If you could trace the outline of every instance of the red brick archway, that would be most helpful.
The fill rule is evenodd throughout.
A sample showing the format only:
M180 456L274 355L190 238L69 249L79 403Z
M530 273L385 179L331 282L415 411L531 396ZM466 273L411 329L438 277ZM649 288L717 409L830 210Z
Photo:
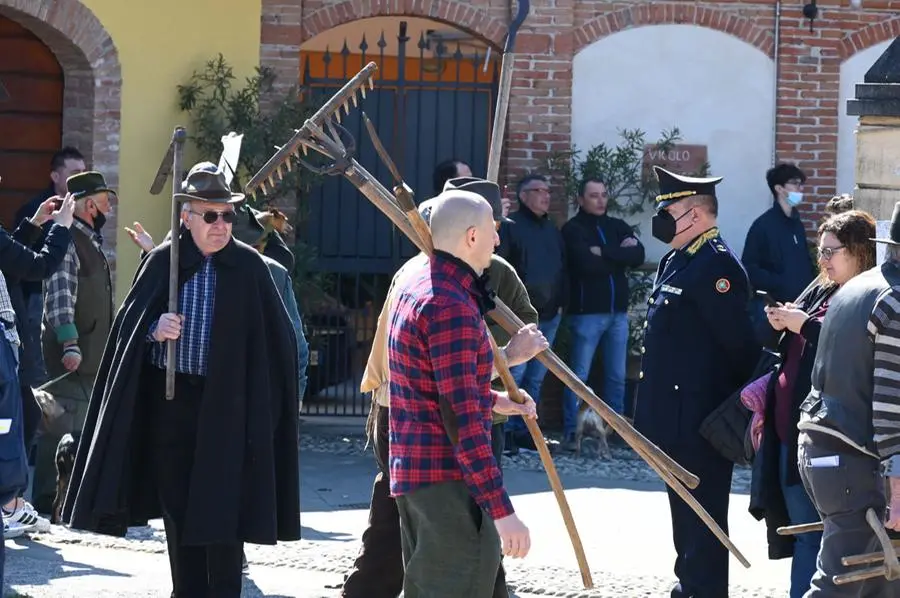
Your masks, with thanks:
M900 16L893 19L873 24L849 34L840 40L837 50L839 59L842 62L857 53L885 41L894 39L900 35Z
M355 20L384 16L403 16L427 18L443 22L476 35L497 47L502 46L507 27L500 14L493 14L472 6L468 0L413 0L405 2L388 2L349 0L302 2L295 0L262 0L260 65L273 70L277 76L276 85L283 90L297 82L300 66L299 60L301 44L319 34Z
M102 172L113 187L118 187L121 98L122 75L117 50L110 36L93 12L77 0L0 0L0 14L26 27L51 49L62 67L64 75L63 106L63 145L75 145L85 156L89 166ZM106 225L107 255L114 258L116 218L111 217Z
M644 3L598 16L579 27L574 31L575 52L604 37L620 31L638 26L672 24L691 24L717 30L734 36L754 46L770 57L773 52L774 44L772 34L748 19L728 12L711 8L686 4L660 4Z

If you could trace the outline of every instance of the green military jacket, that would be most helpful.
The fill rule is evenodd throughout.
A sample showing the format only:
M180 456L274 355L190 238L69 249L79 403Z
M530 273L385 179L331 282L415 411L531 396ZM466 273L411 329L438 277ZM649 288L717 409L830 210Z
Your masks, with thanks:
M512 265L503 258L493 254L488 273L491 288L495 291L499 299L503 301L525 324L538 323L538 312L532 305L525 287ZM500 348L508 343L511 336L497 323L487 316L488 327ZM509 417L493 412L492 424L504 423ZM501 380L497 378L492 381L492 387L496 390L504 390Z

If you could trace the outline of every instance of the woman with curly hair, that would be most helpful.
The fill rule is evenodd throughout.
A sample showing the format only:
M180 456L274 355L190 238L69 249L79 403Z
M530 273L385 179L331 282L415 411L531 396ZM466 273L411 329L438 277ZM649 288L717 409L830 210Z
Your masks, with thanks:
M769 557L773 559L793 557L790 598L801 598L807 591L816 568L816 561L822 533L809 533L795 536L779 536L774 532L778 527L819 521L820 517L800 480L797 455L799 408L810 390L810 380L820 329L832 296L847 282L857 275L875 266L876 254L872 238L876 236L876 223L872 216L863 211L851 210L831 216L818 229L818 261L821 271L813 284L796 302L766 308L766 315L773 329L782 333L778 346L782 361L769 379L766 394L762 441L753 463L750 512L758 519L765 518L768 527Z

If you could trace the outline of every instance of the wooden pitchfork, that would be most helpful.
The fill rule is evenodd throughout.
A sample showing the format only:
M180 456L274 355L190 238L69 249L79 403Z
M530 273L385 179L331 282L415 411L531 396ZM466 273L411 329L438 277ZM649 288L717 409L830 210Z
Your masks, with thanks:
M866 521L872 529L882 547L881 552L847 556L842 558L842 565L847 566L852 566L882 562L882 565L833 576L832 581L837 585L843 585L884 576L888 581L894 581L900 579L900 563L897 556L896 547L900 545L900 541L891 541L883 522L871 507L866 513Z
M170 241L171 245L170 256L168 304L169 313L178 313L178 288L180 221L180 204L175 195L181 192L183 165L182 166L183 148L187 135L185 127L178 126L174 129L173 136L150 189L151 194L158 195L162 190L167 178L171 173L172 183L171 223ZM168 339L166 353L167 358L166 367L166 399L171 401L174 397L175 373L176 341Z
M252 194L258 189L265 193L284 177L285 172L292 169L294 160L316 173L343 176L349 181L423 251L427 250L406 214L396 203L390 192L370 173L355 160L350 149L354 142L348 131L332 121L332 117L339 118L341 107L348 113L350 102L357 103L355 92L359 91L365 97L365 84L374 87L373 76L378 67L372 62L367 65L322 106L269 160L251 179L245 187L245 193ZM713 533L745 567L750 567L749 562L707 512L682 484L695 489L699 483L698 477L687 471L635 429L632 425L601 401L587 385L578 378L552 350L547 349L536 357L544 364L583 400L589 404L661 477L691 508ZM489 315L510 334L514 334L525 325L501 300L496 300L497 307ZM326 166L316 166L306 161L301 155L308 155L310 149L330 159Z
M538 451L549 480L551 488L557 501L578 562L584 586L587 590L594 587L590 570L579 534L559 476L537 421L533 419L523 418ZM416 245L424 248L427 255L433 254L433 247L430 228L421 215L414 201L412 190L403 180L396 165L390 157L368 116L363 111L362 116L376 151L395 179L394 195L397 207L405 213L418 238L413 240ZM525 400L517 386L510 371L504 355L500 350L493 336L488 328L488 334L494 357L494 365L512 400L519 404L523 404Z
M832 576L832 581L837 585L844 585L884 576L891 581L900 579L900 564L895 549L900 546L900 540L891 540L887 533L886 529L874 510L870 508L866 513L866 521L872 529L882 547L882 551L842 557L842 565L849 567L872 564L881 562L881 565ZM779 535L796 535L806 533L821 532L825 529L822 521L812 523L781 527L776 530Z

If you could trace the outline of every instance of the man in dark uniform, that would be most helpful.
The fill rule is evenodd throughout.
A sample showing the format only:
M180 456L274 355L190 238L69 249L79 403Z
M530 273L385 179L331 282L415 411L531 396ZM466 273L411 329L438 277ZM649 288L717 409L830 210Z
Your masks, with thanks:
M722 178L696 178L677 175L655 166L660 192L656 199L657 212L652 219L652 236L674 248L662 258L650 296L645 331L642 368L635 418L636 428L702 481L692 494L727 533L727 517L733 464L720 455L698 432L702 421L750 377L760 352L748 312L749 284L746 272L720 236L716 223L718 204L714 189ZM674 571L680 582L672 588L671 598L728 598L728 551L681 498L669 489L674 543L677 555Z

